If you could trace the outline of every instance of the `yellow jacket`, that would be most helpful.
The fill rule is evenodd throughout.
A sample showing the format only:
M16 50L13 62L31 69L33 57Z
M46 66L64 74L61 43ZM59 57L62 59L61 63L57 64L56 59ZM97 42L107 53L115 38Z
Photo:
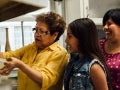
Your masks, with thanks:
M21 60L32 68L33 68L41 73L43 78L42 79L42 86L40 86L29 78L25 73L20 70L18 72L18 90L62 90L63 78L64 70L69 58L66 50L62 47L56 42L55 43L41 51L42 52L37 53L37 49L35 43L30 44L14 51L7 52L3 53L3 57L5 58L9 58L9 57L13 56L20 59Z

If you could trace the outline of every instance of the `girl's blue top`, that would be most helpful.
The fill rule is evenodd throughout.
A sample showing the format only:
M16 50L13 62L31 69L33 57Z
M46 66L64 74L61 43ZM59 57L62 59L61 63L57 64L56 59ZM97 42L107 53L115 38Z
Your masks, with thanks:
M79 55L77 54L72 54L71 57L71 59L66 68L64 76L64 90L94 90L94 87L90 77L90 70L91 66L95 63L98 63L104 70L105 72L105 69L102 63L97 59L92 59L87 57L79 58Z

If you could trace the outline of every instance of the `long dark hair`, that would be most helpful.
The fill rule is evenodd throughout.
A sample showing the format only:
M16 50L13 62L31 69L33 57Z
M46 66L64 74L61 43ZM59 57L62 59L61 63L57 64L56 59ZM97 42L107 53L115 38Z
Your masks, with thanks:
M111 85L109 81L110 81L109 72L107 68L107 66L105 62L105 59L99 44L99 40L97 28L95 24L91 19L87 18L81 18L79 19L78 19L74 21L69 24L69 27L73 35L79 40L79 44L78 48L80 52L80 54L81 52L83 56L91 58L91 60L94 58L98 58L98 60L100 60L103 64L105 68L108 75L107 74L107 78L109 90L113 90L111 89Z
M95 58L92 56L95 56L101 60L104 60L104 57L102 53L99 45L99 41L97 28L93 21L91 19L87 18L81 18L79 19L78 19L69 24L69 27L72 33L79 41L79 46L78 46L80 53L81 53L85 56L92 58Z

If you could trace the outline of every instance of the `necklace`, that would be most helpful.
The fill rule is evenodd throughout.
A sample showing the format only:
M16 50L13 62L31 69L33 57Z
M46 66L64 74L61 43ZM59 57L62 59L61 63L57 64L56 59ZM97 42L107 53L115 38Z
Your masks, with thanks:
M105 49L106 52L109 53L113 53L111 54L116 53L120 52L120 45L116 44L118 43L110 42L106 42Z

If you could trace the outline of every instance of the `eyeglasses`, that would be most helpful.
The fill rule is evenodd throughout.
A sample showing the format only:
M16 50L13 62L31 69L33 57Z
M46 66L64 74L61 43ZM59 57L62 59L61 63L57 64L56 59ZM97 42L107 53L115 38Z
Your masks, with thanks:
M51 33L48 31L38 30L37 28L33 28L33 32L38 34L39 35L47 35Z

